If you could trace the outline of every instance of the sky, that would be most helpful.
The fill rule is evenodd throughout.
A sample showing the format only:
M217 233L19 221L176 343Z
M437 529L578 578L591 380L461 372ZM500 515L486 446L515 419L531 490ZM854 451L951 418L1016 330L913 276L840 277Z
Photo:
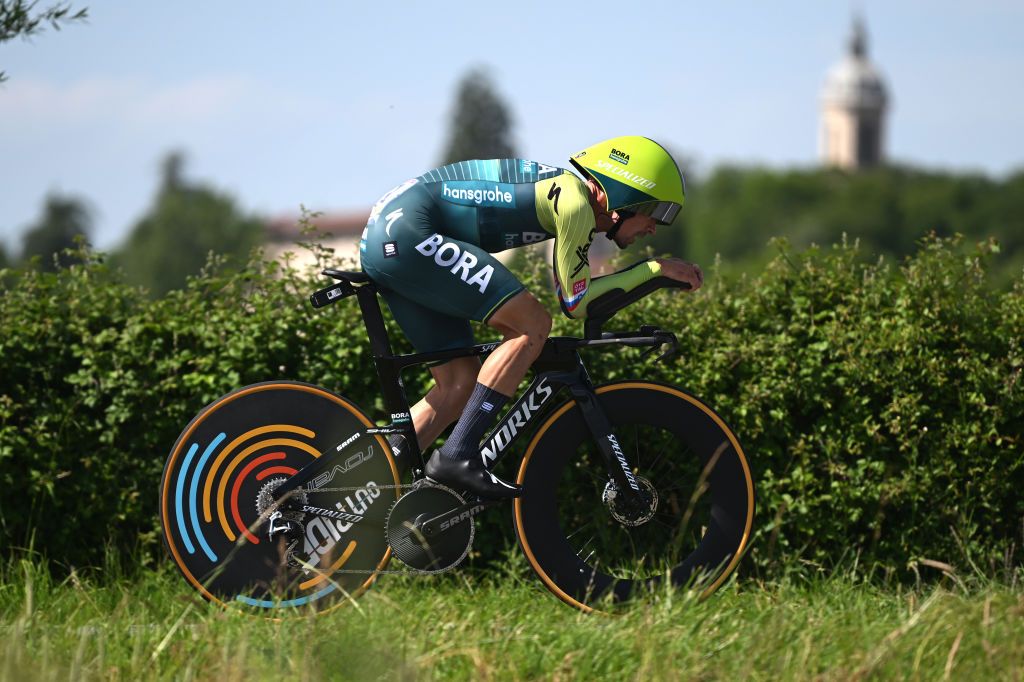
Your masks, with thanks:
M366 208L390 188L436 165L447 139L455 87L469 69L483 66L514 115L516 145L521 156L564 167L569 155L605 138L628 134L646 135L685 155L684 173L703 173L724 162L807 167L818 163L819 95L829 68L842 59L855 11L866 20L869 55L888 84L892 104L887 121L887 155L896 162L1000 177L1024 166L1024 39L1024 3L1017 0L865 0L841 2L694 2L683 0L488 3L484 2L228 2L82 2L72 0L73 8L88 6L89 21L0 44L0 67L10 79L0 86L0 240L16 255L23 230L37 218L48 192L85 199L94 213L93 242L101 249L115 249L152 203L162 159L173 150L185 152L185 178L207 183L231 195L245 212L275 217L298 214L300 205L332 213Z

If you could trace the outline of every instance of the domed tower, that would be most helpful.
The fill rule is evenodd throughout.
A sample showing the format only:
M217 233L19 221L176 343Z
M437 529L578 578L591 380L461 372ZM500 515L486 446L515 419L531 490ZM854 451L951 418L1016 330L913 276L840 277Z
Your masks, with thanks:
M820 147L822 161L828 165L854 170L879 165L883 160L884 120L888 102L887 90L880 74L867 58L867 37L862 21L855 17L846 57L829 71L822 93L822 117Z

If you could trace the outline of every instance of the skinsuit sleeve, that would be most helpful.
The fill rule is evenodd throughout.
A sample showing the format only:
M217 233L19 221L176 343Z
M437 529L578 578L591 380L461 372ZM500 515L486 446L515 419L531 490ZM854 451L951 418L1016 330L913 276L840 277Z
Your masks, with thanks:
M554 178L538 182L536 188L536 206L541 225L556 237L553 260L556 292L564 314L574 319L585 319L588 302L615 288L628 291L661 274L660 265L654 261L643 261L631 267L607 276L591 278L589 248L596 234L594 215L589 203L586 185L573 174L567 172Z

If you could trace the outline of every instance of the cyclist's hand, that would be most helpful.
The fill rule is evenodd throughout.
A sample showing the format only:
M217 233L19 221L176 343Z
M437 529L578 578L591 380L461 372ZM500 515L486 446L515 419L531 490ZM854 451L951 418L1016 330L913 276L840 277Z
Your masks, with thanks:
M703 274L701 268L695 264L691 263L675 258L658 258L656 259L660 266L662 275L678 281L689 283L691 291L695 291L701 288L703 281Z

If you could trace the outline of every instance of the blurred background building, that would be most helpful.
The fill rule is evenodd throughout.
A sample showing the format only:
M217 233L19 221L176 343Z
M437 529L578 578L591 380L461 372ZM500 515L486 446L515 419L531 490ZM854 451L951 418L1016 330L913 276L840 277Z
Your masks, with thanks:
M884 161L885 118L890 99L883 79L867 55L867 34L862 19L855 18L844 59L829 71L822 93L820 147L821 159L824 164L852 170L877 166Z

